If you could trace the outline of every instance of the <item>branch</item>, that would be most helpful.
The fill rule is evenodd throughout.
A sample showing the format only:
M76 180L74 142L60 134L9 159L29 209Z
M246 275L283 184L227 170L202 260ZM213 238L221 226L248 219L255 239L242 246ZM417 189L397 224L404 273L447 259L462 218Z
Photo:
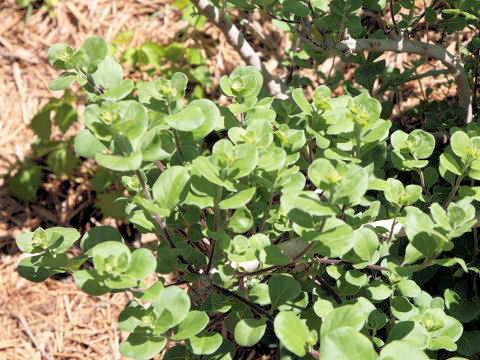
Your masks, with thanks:
M345 48L352 52L367 51L391 51L399 53L408 53L415 54L426 57L430 57L440 61L445 65L455 78L459 101L459 105L466 109L466 117L465 122L468 123L472 121L472 93L463 64L456 57L441 46L421 42L402 38L398 40L384 39L348 39L340 43L338 49Z
M172 249L177 249L175 243L169 233L165 223L161 217L157 213L153 213L152 216L157 224L160 228L165 238ZM139 170L135 172L138 178L143 190L145 196L148 201L153 201L152 195L151 195L145 182ZM182 255L178 255L177 257L183 264L187 265L188 270L192 273L197 273L194 268L190 265Z
M271 95L275 96L280 99L288 99L287 95L283 91L283 87L281 83L277 78L273 77L263 64L253 48L247 41L239 30L226 16L222 16L219 10L207 0L191 0L192 4L198 9L199 13L203 15L213 24L221 30L229 44L233 46L247 64L253 66L261 71L265 80L265 86Z
M455 78L459 102L459 105L465 109L465 122L468 123L472 121L472 93L464 67L460 60L441 46L403 38L395 39L354 39L349 37L345 40L338 42L328 39L320 41L312 37L310 31L310 25L304 22L304 26L299 29L295 30L308 44L320 51L325 52L337 51L346 55L364 51L368 51L383 52L390 51L398 53L407 53L414 54L439 60L445 65Z
M223 295L235 298L236 299L240 302L249 307L253 310L259 315L261 316L265 316L272 324L274 320L274 317L267 311L260 306L241 296L233 292L214 283L212 283L212 287L222 293Z
M318 285L325 289L327 293L334 298L335 302L340 305L341 303L342 305L342 300L340 297L335 291L328 283L325 279L320 276L313 276L310 274L308 274L311 279Z

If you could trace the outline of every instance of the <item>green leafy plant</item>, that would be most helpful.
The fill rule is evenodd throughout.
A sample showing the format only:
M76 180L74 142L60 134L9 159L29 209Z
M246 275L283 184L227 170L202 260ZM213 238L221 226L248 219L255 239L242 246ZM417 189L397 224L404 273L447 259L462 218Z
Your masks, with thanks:
M293 102L267 97L262 90L263 76L253 66L239 67L220 80L222 92L233 100L228 109L203 98L184 102L187 77L182 72L137 85L123 78L121 67L110 55L105 40L93 36L76 51L64 43L51 46L48 59L53 66L64 71L49 87L63 89L75 81L86 90L89 104L85 110L85 128L76 135L74 145L77 155L95 159L100 166L122 176L126 217L140 232L157 234L159 242L155 250L131 248L116 229L108 226L95 227L81 236L74 228L39 229L17 237L17 247L33 256L22 259L17 269L28 280L41 281L62 271L72 274L79 288L92 295L129 290L136 299L130 302L119 316L119 328L130 333L119 349L126 356L144 360L162 352L168 342L180 342L163 353L163 358L234 358L237 347L268 346L282 356L328 359L427 359L448 354L458 359L477 356L479 304L477 286L479 270L478 265L477 212L480 195L476 182L480 155L480 128L475 124L453 129L450 144L442 150L432 135L422 130L390 132L392 122L381 118L381 104L362 88L357 96L332 97L328 86L318 86L310 102L300 88L292 90ZM179 283L167 284L163 278L152 283L152 275L174 273ZM212 144L205 140L207 134L222 131L227 135ZM74 257L67 251L78 239L84 254ZM227 336L223 338L215 324L222 320Z
M57 4L57 0L47 0L43 1L31 0L17 0L16 2L18 7L26 10L25 14L24 23L24 27L26 27L29 19L32 13L32 10L40 7L42 11L48 12L49 16L53 18L55 17L54 9Z
M110 44L110 53L112 56L119 53L119 58L121 63L129 64L136 70L147 73L150 76L170 77L175 73L181 71L188 77L190 88L188 91L188 97L193 99L204 97L204 89L212 85L211 76L208 71L205 58L201 50L191 47L185 47L184 42L174 41L164 46L151 41L144 42L139 46L129 46L133 39L134 32L130 30L126 30L115 37ZM185 33L187 29L181 31ZM182 38L187 39L184 35ZM119 51L125 47L126 49Z
M458 103L464 112L457 120L470 122L477 113L479 68L478 63L480 9L476 0L439 2L434 0L416 4L412 0L400 1L368 0L300 0L296 1L282 0L262 1L258 0L224 1L192 0L192 2L201 14L218 27L247 63L256 67L262 71L270 93L281 96L298 86L312 86L313 78L295 70L305 68L332 89L342 86L344 92L353 96L359 95L358 84L368 90L369 94L382 102L383 117L389 117L395 105L404 108L402 92L407 82L417 81L421 90L415 95L422 102L411 110L424 127L431 93L442 88L447 92L455 83L458 96ZM249 31L241 25L257 12L270 19L273 25L287 34L292 41L285 50L279 49L275 55L279 60L279 68L287 73L285 80L274 78L266 68L261 66L261 61L250 43L255 34L250 32L247 40L243 35ZM381 57L387 52L391 52L420 55L420 59L409 56L402 57L402 70ZM420 72L417 68L433 59L440 61L445 65L445 69L436 69ZM445 77L443 84L424 86L420 80L430 76ZM346 66L355 68L354 77L344 78ZM455 120L440 112L436 123ZM466 46L460 40L463 35L471 39ZM453 54L446 50L453 48L453 42L458 50ZM240 15L232 15L234 7ZM256 41L264 42L258 35Z
M20 159L10 167L7 183L9 193L21 200L31 202L36 199L37 192L42 183L45 174L52 173L59 178L63 175L71 177L74 170L80 165L80 161L73 151L73 137L66 136L67 131L77 121L78 115L72 104L77 101L77 96L67 90L61 98L52 97L49 101L32 119L29 126L38 138L32 145L32 154L25 159ZM57 128L62 135L60 139L52 134L52 127Z

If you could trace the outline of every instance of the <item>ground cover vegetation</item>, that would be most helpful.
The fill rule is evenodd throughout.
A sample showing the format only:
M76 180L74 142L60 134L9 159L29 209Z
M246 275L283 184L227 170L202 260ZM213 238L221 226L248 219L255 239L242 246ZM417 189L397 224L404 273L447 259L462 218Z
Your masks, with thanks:
M19 249L33 255L20 261L18 271L24 277L37 283L59 273L71 273L80 289L92 295L126 291L135 297L118 317L119 328L131 334L119 346L125 356L144 360L161 353L164 359L240 359L251 346L273 358L366 359L476 359L479 352L479 250L477 230L480 190L480 130L477 111L479 28L480 7L476 1L431 1L418 14L412 1L307 1L241 0L213 3L203 0L175 3L195 27L207 20L216 25L249 65L241 66L219 79L221 93L230 99L229 107L204 98L204 87L212 84L200 54L176 42L164 48L150 42L121 51L120 61L153 75L150 81L125 80L121 64L114 58L119 46L130 43L127 31L110 44L100 37L90 37L77 50L62 42L51 47L48 54L50 64L63 72L49 84L52 90L65 90L75 83L85 92L88 103L83 115L86 126L71 139L46 151L53 173L68 173L76 163L94 158L99 172L122 185L114 201L126 221L143 233L153 233L159 238L156 248L133 248L114 227L98 226L84 233L65 227L40 228L16 238ZM270 74L239 29L227 17L233 5L248 19L249 12L261 12L293 37L293 46L279 62L291 69L284 80ZM429 102L433 88L423 90L423 98L410 114L420 120L416 130L406 129L388 119L398 101L398 86L429 76L449 76L458 94L458 106L444 101ZM67 91L61 99L52 100L32 122L32 127L47 146L50 134L47 130L53 112L55 125L65 131L76 118L73 94ZM317 73L324 81L307 97L303 88L313 83L297 69L318 67L328 56L339 56L344 62L357 64L354 80ZM389 50L422 56L413 66L436 58L446 66L423 74L408 65L402 73L379 58ZM459 50L460 57L451 55L443 45L414 40L417 33L458 34L467 29L472 39ZM27 176L18 176L11 189L30 183ZM174 273L176 282L167 284L161 275ZM74 257L70 249L78 244L83 253ZM341 86L345 95L332 96L332 91ZM162 60L180 64L164 69ZM145 280L153 276L158 279L147 287Z

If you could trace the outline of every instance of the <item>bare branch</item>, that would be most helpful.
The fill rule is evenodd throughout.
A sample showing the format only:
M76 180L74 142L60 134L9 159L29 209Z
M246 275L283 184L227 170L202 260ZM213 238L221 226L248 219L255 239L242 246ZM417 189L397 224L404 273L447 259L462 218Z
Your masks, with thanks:
M207 0L191 0L201 14L205 16L209 21L220 29L225 36L228 43L233 46L247 64L253 66L262 72L265 82L265 86L271 95L275 96L280 99L288 99L287 95L283 91L283 86L279 79L273 77L263 64L253 48L246 40L243 35L239 30L226 16L222 16L219 10Z
M472 91L469 84L464 67L460 60L441 46L403 38L393 39L354 39L349 37L343 41L335 42L330 39L325 39L320 41L312 37L309 31L310 27L306 25L296 31L306 42L318 50L324 52L340 52L344 54L351 54L364 51L372 51L381 52L390 51L398 53L407 53L419 55L428 58L439 60L445 65L455 78L459 102L459 105L465 109L465 122L468 123L472 121Z

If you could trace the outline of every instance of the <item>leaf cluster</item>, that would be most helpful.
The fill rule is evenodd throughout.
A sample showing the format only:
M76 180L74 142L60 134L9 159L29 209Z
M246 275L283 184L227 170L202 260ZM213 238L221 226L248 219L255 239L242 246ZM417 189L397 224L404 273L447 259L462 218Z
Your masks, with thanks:
M318 86L310 100L299 87L292 92L293 101L276 100L262 93L263 75L253 67L239 67L220 80L221 91L232 100L229 107L221 107L206 99L184 100L188 77L180 72L138 84L123 78L121 67L110 55L105 40L96 37L88 39L77 51L64 44L53 45L48 54L51 65L66 71L51 83L54 88L65 87L75 80L87 90L89 103L85 110L85 128L75 136L75 153L96 160L100 166L122 176L126 219L142 232L155 234L160 241L155 249L129 247L113 227L96 227L84 234L79 243L84 255L73 257L67 251L81 235L76 230L65 228L41 229L20 236L16 242L22 251L33 254L18 265L21 276L36 282L60 272L72 273L79 288L92 295L129 290L135 298L119 316L119 327L131 335L119 345L123 355L146 360L162 351L169 340L180 343L164 352L164 359L191 358L234 359L237 346L267 345L282 355L310 359L316 355L323 359L427 359L446 352L458 358L474 355L480 309L475 285L478 275L477 211L480 192L476 184L480 151L478 126L474 124L462 129L453 127L450 144L442 150L425 130L391 132L391 122L382 118L381 104L364 90L355 96L332 97L328 86ZM152 275L175 273L182 286L158 281L146 286ZM204 139L214 132L226 134L213 144ZM224 338L213 324L220 318L228 336Z

